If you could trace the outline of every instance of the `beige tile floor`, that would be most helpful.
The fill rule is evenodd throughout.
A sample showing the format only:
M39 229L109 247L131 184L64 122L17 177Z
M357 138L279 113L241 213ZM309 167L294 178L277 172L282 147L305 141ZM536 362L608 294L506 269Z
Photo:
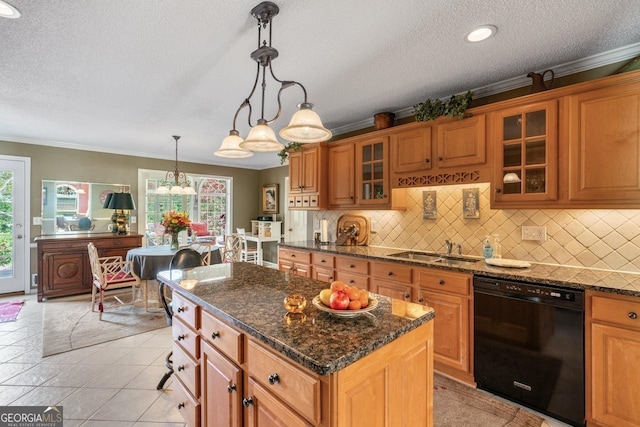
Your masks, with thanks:
M9 297L0 297L0 301L26 300L16 322L0 323L0 406L46 406L63 405L65 427L171 427L186 426L172 400L172 378L167 382L164 390L156 390L157 383L166 371L164 360L171 346L171 335L169 327L44 358L41 347L42 327L42 308L45 303L37 303L36 295L21 295ZM546 427L569 427L560 421L538 414L547 420Z
M0 323L0 406L16 405L37 406L62 405L64 413L64 427L84 426L135 427L183 427L185 423L172 401L172 378L167 383L164 390L156 390L157 383L165 372L164 360L171 346L170 327L44 358L41 349L43 303L38 303L35 295L21 295L10 297L1 297L0 301L19 299L26 300L16 322Z

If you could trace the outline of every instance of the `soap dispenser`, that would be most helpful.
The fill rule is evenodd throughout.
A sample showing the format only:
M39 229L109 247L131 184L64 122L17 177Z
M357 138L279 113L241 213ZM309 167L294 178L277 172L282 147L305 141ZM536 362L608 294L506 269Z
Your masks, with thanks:
M482 251L484 260L485 259L489 259L493 257L493 252L494 250L492 245L491 244L490 240L490 236L486 236Z

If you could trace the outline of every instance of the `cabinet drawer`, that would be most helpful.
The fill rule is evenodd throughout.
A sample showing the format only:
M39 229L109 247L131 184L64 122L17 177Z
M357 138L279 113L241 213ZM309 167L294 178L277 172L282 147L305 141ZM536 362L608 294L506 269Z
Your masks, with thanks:
M293 250L291 249L287 249L279 248L279 259L309 264L311 263L311 256L310 252Z
M195 427L200 426L200 404L189 392L179 379L173 382L173 391L174 401L180 413L184 419L188 427Z
M206 311L201 311L201 335L206 341L219 350L236 363L242 364L242 334L229 326Z
M336 265L337 269L342 271L355 273L367 275L369 274L368 267L368 261L364 259L361 259L349 257L337 257L336 261Z
M172 357L174 372L176 376L180 379L183 384L190 392L194 397L199 398L200 392L200 376L199 363L195 362L180 346L174 343Z
M172 297L172 303L171 303L173 314L173 319L179 319L191 327L194 331L199 329L198 318L198 306L185 298L176 292L173 292Z
M173 341L181 346L187 354L197 360L199 357L199 342L197 333L187 326L181 320L174 317L172 325L172 333Z
M328 268L334 268L335 264L335 256L323 253L318 253L314 252L310 255L312 255L312 263L315 265Z
M368 276L360 274L349 272L339 271L335 271L335 279L341 281L350 286L354 286L363 289L369 289L369 281Z
M318 424L320 417L320 379L305 372L279 356L249 340L247 347L247 364L249 375L254 378L272 393L281 399L310 421Z
M413 269L410 267L394 263L374 262L371 267L373 276L382 279L390 280L401 283L412 283L412 275Z
M463 295L470 295L471 276L466 274L444 271L433 269L416 269L417 283L420 286L426 288L430 288L434 290L448 292Z
M593 320L598 320L615 323L620 325L640 328L640 301L614 298L593 295L591 304L592 314Z

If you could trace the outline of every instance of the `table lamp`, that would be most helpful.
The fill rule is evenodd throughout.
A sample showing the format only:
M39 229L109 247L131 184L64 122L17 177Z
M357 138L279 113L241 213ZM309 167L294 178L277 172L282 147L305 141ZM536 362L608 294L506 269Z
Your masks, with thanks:
M117 234L127 234L127 222L128 224L127 215L123 212L126 210L128 211L136 209L131 193L126 193L123 192L119 193L110 193L105 201L106 208L115 210L117 229Z

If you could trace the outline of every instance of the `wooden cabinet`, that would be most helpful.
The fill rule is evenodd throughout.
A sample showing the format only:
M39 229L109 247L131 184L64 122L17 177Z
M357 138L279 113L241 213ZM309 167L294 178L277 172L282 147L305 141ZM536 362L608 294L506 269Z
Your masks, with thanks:
M510 206L519 202L535 202L556 200L558 196L558 118L557 99L518 106L491 113L492 138L491 142L494 146L494 169L492 185L491 207Z
M640 362L640 303L637 298L588 292L586 311L587 322L586 335L586 389L587 419L589 425L627 427L640 425Z
M46 298L88 293L92 291L92 279L87 246L89 242L93 242L97 249L100 257L111 256L120 256L124 259L129 249L141 247L142 235L119 235L111 233L88 234L45 236L36 237L38 265L38 302Z
M311 254L309 251L297 250L286 248L278 247L278 262L279 270L306 277L311 277Z
M390 205L391 193L389 179L389 136L379 136L359 141L355 144L356 178L356 195L358 204L364 206Z
M433 165L432 156L432 126L426 124L419 126L414 125L405 130L393 133L390 138L392 170L393 174L412 172L426 171L432 169Z
M334 281L335 273L335 256L328 254L320 252L311 252L312 264L312 277L317 280L320 280L325 282L330 283Z
M314 210L326 208L327 196L327 191L324 184L327 180L323 178L327 168L327 146L323 143L316 144L307 144L303 145L300 151L293 151L289 153L289 194L288 205L290 209L310 209Z
M614 86L580 93L568 97L568 112L569 201L583 202L588 201L590 206L614 201L638 203L640 196L640 82L623 86Z
M464 166L483 165L486 161L486 141L485 118L484 113L460 120L453 120L444 122L437 125L437 152L435 157L437 161L437 168L456 168Z
M409 301L413 301L413 288L412 284L413 278L413 268L397 263L376 262L371 262L371 291L375 293L402 300Z
M336 256L336 280L340 280L350 286L355 286L361 289L365 289L369 290L369 263L367 259L347 256Z
M330 208L335 208L340 209L355 206L355 150L353 144L341 144L330 145L328 153L328 175L329 187L328 192Z
M415 276L416 296L417 301L435 309L437 314L434 320L434 363L435 369L469 383L473 383L472 356L472 302L472 275L436 269L416 268L414 272Z

